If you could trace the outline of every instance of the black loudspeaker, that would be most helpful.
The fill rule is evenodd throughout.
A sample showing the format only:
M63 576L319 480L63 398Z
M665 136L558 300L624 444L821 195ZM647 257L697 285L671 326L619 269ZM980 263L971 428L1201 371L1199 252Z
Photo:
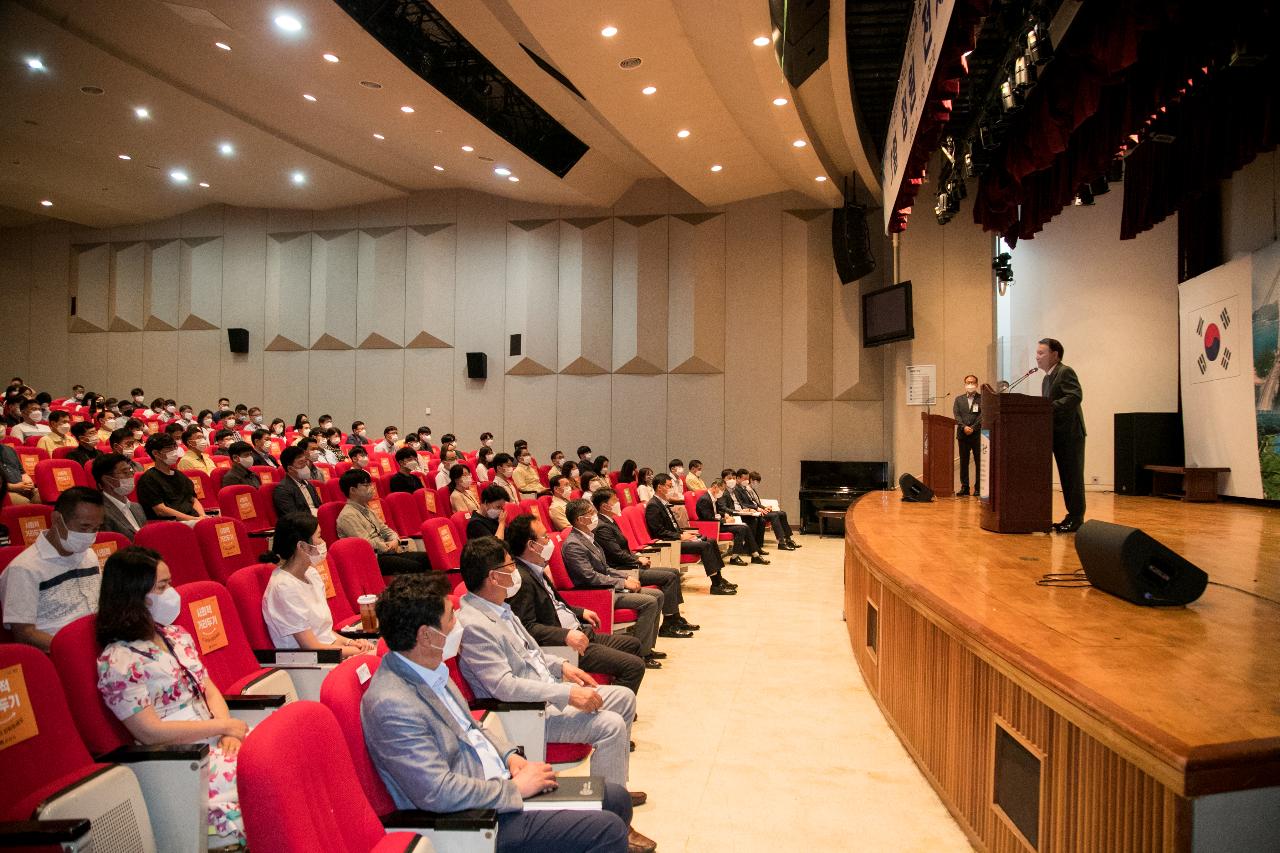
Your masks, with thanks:
M934 497L934 492L919 480L909 473L904 473L898 480L903 502L931 502Z
M1208 577L1205 572L1137 528L1093 520L1084 523L1075 534L1075 547L1087 578L1094 587L1135 604L1146 606L1176 606L1188 604L1199 598L1207 586Z
M483 352L466 352L467 372L467 379L478 379L482 380L487 378L487 354Z
M1147 465L1165 465L1180 466L1184 464L1184 445L1182 421L1179 413L1143 412L1114 414L1114 481L1116 494L1129 495L1150 495L1152 490L1152 474L1143 468Z
M522 335L518 333L510 334L510 341L509 356L520 356L522 351Z
M230 353L244 354L249 352L249 334L247 329L241 328L228 328L227 330Z
M833 211L832 226L832 246L834 261L842 283L849 284L862 278L874 271L877 266L871 248L865 206L847 204Z

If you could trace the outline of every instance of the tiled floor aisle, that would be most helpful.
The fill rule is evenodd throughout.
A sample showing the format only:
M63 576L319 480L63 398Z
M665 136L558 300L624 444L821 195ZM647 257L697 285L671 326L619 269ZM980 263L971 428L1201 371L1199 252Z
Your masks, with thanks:
M790 553L770 551L771 566L729 567L725 575L741 586L736 597L709 597L705 575L685 579L686 617L704 627L693 640L660 640L659 648L671 654L663 670L648 673L640 692L630 787L648 792L651 803L636 810L634 826L659 842L659 853L729 851L970 851L969 843L896 738L862 683L841 616L843 543L840 538L799 537L803 549Z

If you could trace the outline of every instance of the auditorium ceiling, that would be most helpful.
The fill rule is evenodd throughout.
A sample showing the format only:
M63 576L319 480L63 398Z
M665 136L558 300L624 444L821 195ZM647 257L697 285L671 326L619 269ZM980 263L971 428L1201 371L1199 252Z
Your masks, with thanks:
M666 177L708 207L790 189L829 207L841 203L842 176L854 175L878 193L878 163L850 93L843 2L832 3L830 59L797 89L786 82L775 55L768 3L757 0L666 0L584 3L567 0L435 0L429 5L532 102L586 147L586 153L560 178L418 76L332 0L191 0L183 3L152 0L21 0L0 5L0 38L5 60L0 86L0 226L49 216L100 228L165 218L214 202L257 207L328 209L438 188L465 188L567 208L607 208L638 179Z

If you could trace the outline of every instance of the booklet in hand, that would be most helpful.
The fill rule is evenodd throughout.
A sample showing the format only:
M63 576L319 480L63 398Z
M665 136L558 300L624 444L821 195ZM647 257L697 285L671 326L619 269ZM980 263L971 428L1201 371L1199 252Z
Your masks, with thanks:
M599 776L558 776L557 780L559 785L556 790L538 794L524 799L523 809L527 811L536 810L599 810L603 808L604 778Z

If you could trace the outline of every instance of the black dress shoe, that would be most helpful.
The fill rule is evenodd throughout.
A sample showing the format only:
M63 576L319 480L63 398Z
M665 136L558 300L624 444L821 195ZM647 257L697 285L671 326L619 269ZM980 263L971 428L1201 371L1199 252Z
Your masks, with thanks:
M795 550L799 547L789 542L783 542L778 545L778 550L785 551L791 551Z
M1074 533L1079 530L1082 524L1081 520L1068 518L1053 527L1056 531L1062 533Z
M722 579L722 584L727 587L734 590L738 589L738 585L734 583L730 582L726 579Z
M683 616L675 617L675 626L690 631L695 631L700 630L700 625L688 622Z
M741 556L735 555L728 561L730 565L740 566L744 566L748 565L747 561L743 560Z
M629 792L633 807L644 805L647 801L647 793L639 791ZM634 749L634 741L632 745Z
M768 556L769 552L766 551L762 549L761 549L756 552L758 556Z
M710 590L710 595L736 595L738 589L723 585L713 585Z
M958 497L965 496L969 496L970 492L967 488L963 488L955 492L955 496Z
M663 668L663 664L659 661L649 657L644 659L644 664L646 669L659 669Z
M664 659L668 657L667 653L660 651L656 650L652 650L647 657L652 658L658 660Z
M689 638L693 636L692 631L683 627L669 624L664 624L660 629L658 633L658 637L669 638Z
M787 541L789 546L793 549L798 549L802 547L802 546L794 541L794 539L788 539Z
M763 558L759 556L753 556L750 561L753 564L765 565L769 565L770 561Z

